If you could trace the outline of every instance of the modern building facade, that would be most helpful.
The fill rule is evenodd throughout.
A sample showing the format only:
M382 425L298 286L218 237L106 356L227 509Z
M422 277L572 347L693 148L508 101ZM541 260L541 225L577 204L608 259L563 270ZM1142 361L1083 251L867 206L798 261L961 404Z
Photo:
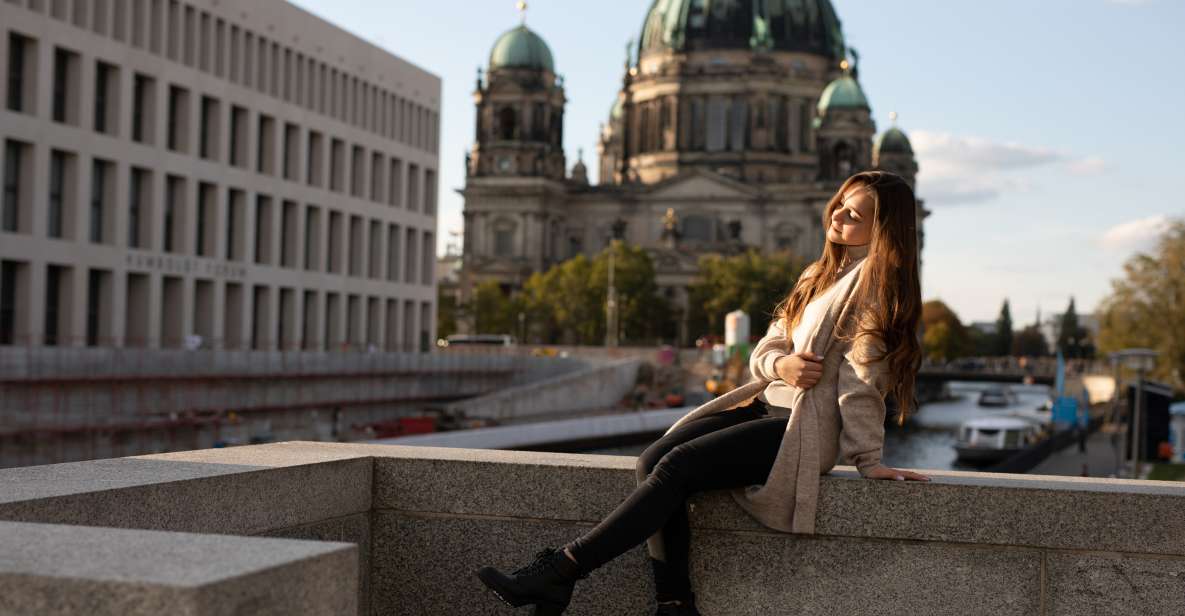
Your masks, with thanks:
M428 348L435 335L435 284L440 78L281 0L256 0L246 3L209 0L10 0L0 3L0 85L3 194L0 209L0 345L291 350L322 350L352 347L407 350Z
M461 278L461 295L466 300L477 283L495 279L507 292L519 287L529 275L578 254L594 255L608 245L616 229L624 229L623 241L643 247L654 261L659 287L682 313L676 341L687 345L688 287L697 275L699 256L754 248L763 251L787 250L811 259L820 253L823 241L822 212L841 182L854 172L871 168L892 170L914 183L918 168L908 137L895 126L878 135L869 103L860 85L858 55L846 46L838 17L829 0L770 0L766 2L700 2L696 0L664 0L651 3L636 43L627 49L621 85L600 134L597 184L582 159L567 170L563 149L564 80L544 39L523 24L504 33L494 43L484 75L479 73L474 94L477 121L464 190L464 265ZM926 210L919 210L919 240Z

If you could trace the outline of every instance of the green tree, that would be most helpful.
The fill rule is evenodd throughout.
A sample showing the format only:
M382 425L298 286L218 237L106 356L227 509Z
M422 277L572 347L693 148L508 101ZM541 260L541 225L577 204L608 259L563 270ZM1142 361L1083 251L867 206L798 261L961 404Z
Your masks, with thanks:
M456 300L455 291L443 286L438 287L437 320L437 332L438 338L444 338L457 332L457 322L459 315L459 308Z
M1013 344L1011 350L1011 354L1015 356L1040 357L1049 355L1049 350L1047 342L1037 325L1030 325L1018 332L1013 337Z
M729 256L707 255L699 259L699 275L688 290L691 313L689 317L690 331L693 338L708 334L723 335L724 315L739 308L750 316L750 333L759 337L767 330L774 309L790 292L805 267L805 261L787 250L767 255L752 249L743 253Z
M1089 339L1089 333L1085 328L1080 326L1076 312L1074 300L1071 296L1068 308L1061 318L1057 342L1057 346L1063 353L1066 358L1080 358L1093 356L1093 346Z
M1006 356L1010 354L1013 346L1013 326L1008 299L1005 299L1001 308L1000 314L996 322L996 328L994 349L992 354L998 356Z
M1151 348L1160 352L1153 377L1185 390L1185 219L1178 219L1170 222L1151 254L1139 253L1124 263L1124 277L1112 281L1112 290L1102 301L1098 310L1100 330L1097 343L1100 351L1110 352L1133 347Z
M520 308L519 302L511 298L503 290L499 283L493 280L486 280L477 285L474 292L474 297L471 301L472 306L468 307L475 319L475 333L492 334L509 334L518 337L517 326L517 314Z
M924 303L922 307L923 343L923 351L927 357L939 361L946 361L971 354L973 350L972 340L966 328L959 319L956 313L940 300L932 300Z
M669 311L667 302L659 294L653 265L644 248L617 242L613 247L608 247L592 259L579 255L532 276L524 283L521 295L521 308L527 317L529 339L538 342L598 345L605 340L609 250L613 250L615 287L617 291L621 343L653 343L657 330L668 320Z

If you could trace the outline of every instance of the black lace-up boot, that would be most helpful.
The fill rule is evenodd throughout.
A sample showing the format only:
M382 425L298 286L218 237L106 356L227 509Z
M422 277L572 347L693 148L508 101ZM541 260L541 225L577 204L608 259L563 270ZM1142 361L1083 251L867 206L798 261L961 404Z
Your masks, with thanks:
M559 616L569 604L576 580L587 578L587 573L565 555L562 549L558 550L548 547L537 553L533 562L516 570L509 576L492 567L483 567L476 573L480 580L505 602L514 607L531 604L535 605L532 615L537 616Z

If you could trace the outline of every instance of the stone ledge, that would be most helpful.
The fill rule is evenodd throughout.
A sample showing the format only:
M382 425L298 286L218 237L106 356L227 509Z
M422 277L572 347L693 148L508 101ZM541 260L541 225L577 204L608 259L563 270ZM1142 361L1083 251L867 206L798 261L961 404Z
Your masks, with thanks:
M351 544L106 528L2 522L0 532L0 613L52 615L60 614L117 615L159 614L198 615L251 613L300 615L354 613L357 600L357 548Z

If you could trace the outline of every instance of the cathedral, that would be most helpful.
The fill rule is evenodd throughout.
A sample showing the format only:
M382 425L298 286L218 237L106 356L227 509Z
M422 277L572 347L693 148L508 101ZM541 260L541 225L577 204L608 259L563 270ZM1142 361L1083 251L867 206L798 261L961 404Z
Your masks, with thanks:
M898 173L914 184L918 167L908 138L896 125L878 135L869 103L859 81L859 56L845 44L840 22L830 0L653 0L638 37L628 48L620 88L599 133L596 184L582 158L569 167L563 150L564 80L544 39L523 23L498 37L475 86L476 136L466 161L460 300L467 303L477 283L492 279L511 292L533 274L579 254L596 255L615 239L644 248L654 263L659 287L681 316L677 344L687 345L688 286L696 279L698 257L709 253L730 254L753 248L763 251L789 250L809 260L819 256L824 242L823 209L842 181L857 170L879 168ZM926 211L919 206L919 241ZM461 333L472 324L458 323Z

